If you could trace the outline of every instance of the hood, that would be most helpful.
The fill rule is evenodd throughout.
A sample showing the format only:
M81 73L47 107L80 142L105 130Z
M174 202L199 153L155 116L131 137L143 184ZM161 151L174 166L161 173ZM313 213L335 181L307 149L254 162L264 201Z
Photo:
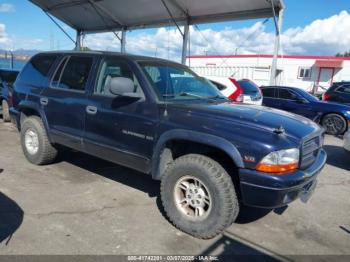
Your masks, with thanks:
M345 111L350 111L350 104L346 104L338 103L330 101L318 101L319 106L326 106L328 110Z
M310 120L301 116L286 112L281 110L260 106L240 104L229 102L223 102L225 103L213 104L203 104L205 103L197 104L173 104L173 107L181 107L189 112L192 116L197 117L195 115L209 117L213 121L222 119L228 121L236 122L252 128L261 129L272 133L281 126L285 130L285 135L294 138L295 141L299 141L312 133L320 130L320 128L317 124Z

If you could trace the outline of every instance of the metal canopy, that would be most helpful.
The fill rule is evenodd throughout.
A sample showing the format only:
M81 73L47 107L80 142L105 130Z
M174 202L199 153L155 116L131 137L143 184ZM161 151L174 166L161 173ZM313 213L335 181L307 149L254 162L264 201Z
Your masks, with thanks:
M174 19L171 19L167 10L164 5L162 0L57 0L29 0L42 9L77 30L86 33L92 33L108 31L113 31L130 30L140 28L165 26L175 21L180 24L192 24L260 18L273 16L271 0L170 0L164 1L172 15ZM278 15L279 10L283 8L282 0L274 0L275 11Z
M263 18L273 17L276 28L276 34L273 63L271 71L270 84L274 85L276 81L277 63L284 6L283 0L29 0L40 8L57 24L51 16L53 16L70 26L77 31L76 40L76 50L80 50L82 46L82 39L83 35L88 33L109 32L122 31L121 37L116 34L121 43L121 52L125 53L126 37L126 31L136 29L161 27L171 25L176 25L183 37L182 62L185 65L189 38L189 25L194 24ZM180 25L185 27L181 30Z

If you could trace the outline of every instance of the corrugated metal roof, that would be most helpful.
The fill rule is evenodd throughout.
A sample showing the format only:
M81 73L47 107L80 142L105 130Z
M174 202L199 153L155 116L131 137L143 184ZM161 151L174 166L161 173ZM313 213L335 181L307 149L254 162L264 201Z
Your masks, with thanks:
M83 31L87 33L91 32L116 31L124 29L133 29L151 27L159 27L168 25L174 23L161 0L56 0L29 0L33 3L45 11L77 30ZM175 21L180 24L188 21L191 24L206 23L233 20L237 20L270 17L273 16L271 1L274 3L276 14L283 5L283 0L163 0L169 9Z
M319 59L321 60L316 60L315 65L316 67L325 68L343 68L343 61L338 59Z

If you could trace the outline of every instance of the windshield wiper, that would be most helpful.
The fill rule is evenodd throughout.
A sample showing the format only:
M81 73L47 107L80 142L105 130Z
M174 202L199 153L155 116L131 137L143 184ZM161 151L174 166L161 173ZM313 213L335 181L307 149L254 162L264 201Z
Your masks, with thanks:
M197 98L204 99L205 97L191 93L187 92L183 92L178 94L180 95L178 96L191 96Z
M228 99L226 97L218 95L215 96L207 97L209 99Z

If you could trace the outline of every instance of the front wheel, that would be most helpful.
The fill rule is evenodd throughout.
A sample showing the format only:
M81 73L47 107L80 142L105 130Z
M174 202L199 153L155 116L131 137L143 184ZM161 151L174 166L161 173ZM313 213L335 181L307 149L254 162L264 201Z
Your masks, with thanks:
M233 183L231 178L219 163L207 157L201 155L191 154L180 157L170 164L162 178L161 185L161 196L163 205L167 215L172 223L181 230L198 238L208 239L214 237L220 233L234 222L239 212L239 206Z
M321 123L324 128L326 128L326 133L332 135L341 135L345 133L347 126L346 120L340 115L338 114L329 114L325 116L324 116Z

